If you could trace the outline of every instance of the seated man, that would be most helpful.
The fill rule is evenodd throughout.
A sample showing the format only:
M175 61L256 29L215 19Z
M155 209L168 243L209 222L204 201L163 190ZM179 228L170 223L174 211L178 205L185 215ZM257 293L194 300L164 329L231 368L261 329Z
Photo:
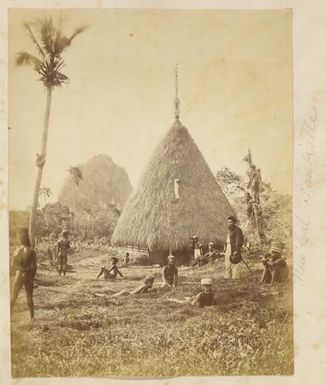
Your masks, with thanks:
M176 257L172 255L168 255L168 264L162 268L162 282L161 288L169 287L167 288L177 287L178 281L178 270L176 266Z
M101 270L96 279L98 279L103 273L106 280L111 279L116 279L118 273L121 277L125 278L124 277L117 267L118 259L119 258L113 257L112 258L112 265L110 268L104 267Z
M209 242L208 247L208 252L200 259L199 260L199 266L202 266L210 262L210 263L214 262L217 258L220 258L220 256L214 248L214 244L211 242Z
M148 293L152 289L155 278L155 276L150 274L145 277L145 278L142 284L133 290L131 290L133 291L123 290L112 295L108 296L106 294L96 293L93 295L96 297L103 297L112 298L129 295L143 294Z
M264 266L262 277L260 282L263 282L272 284L275 282L283 282L287 280L289 270L286 261L282 256L284 245L280 242L273 242L271 246L270 253L266 254L267 255L262 258L262 262Z
M197 262L196 264L200 267L205 265L209 263L208 255L206 254L204 255L199 256L196 262Z
M201 285L202 291L195 296L191 297L185 298L185 300L180 300L172 298L169 298L168 301L183 304L189 304L195 306L201 307L210 306L214 304L214 297L212 289L212 280L209 278L203 278L201 281Z

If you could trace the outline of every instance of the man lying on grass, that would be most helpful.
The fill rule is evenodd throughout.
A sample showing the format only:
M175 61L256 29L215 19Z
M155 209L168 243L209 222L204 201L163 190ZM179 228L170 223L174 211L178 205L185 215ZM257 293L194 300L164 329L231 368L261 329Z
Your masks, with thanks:
M161 288L168 288L177 287L178 283L178 270L176 266L176 257L172 255L168 255L168 264L162 268L162 281Z
M102 268L96 279L97 279L102 275L104 274L104 279L107 280L111 280L116 279L118 273L123 279L124 277L120 271L117 266L118 260L118 258L114 257L112 257L112 264L110 268L104 267L102 267Z
M212 280L209 278L203 278L201 281L201 285L202 291L198 294L195 296L191 297L187 297L186 296L184 300L180 300L173 298L169 298L167 299L168 301L182 304L189 304L195 306L201 307L210 306L214 304L214 297L212 289Z
M113 298L122 296L133 295L144 294L149 292L152 291L153 284L155 279L154 275L148 274L145 278L142 284L136 288L130 291L128 290L123 290L112 295L108 295L100 293L94 293L95 298L96 297L100 297Z

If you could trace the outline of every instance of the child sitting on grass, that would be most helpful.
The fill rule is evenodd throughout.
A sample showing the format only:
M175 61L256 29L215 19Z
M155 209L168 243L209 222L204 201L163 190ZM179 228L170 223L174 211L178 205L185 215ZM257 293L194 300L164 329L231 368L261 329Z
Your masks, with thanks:
M214 304L214 297L212 289L212 280L209 278L203 278L201 281L201 285L202 291L198 294L196 296L190 297L186 297L185 300L180 300L173 298L169 298L167 299L168 301L182 304L189 304L195 306L201 307L210 306Z
M120 271L117 266L118 260L118 258L114 257L112 257L112 264L110 268L104 267L102 267L102 268L96 279L97 279L102 275L104 274L104 278L105 280L112 279L110 280L116 279L118 273L123 279L124 277Z
M176 257L173 255L169 255L168 258L168 264L163 267L162 272L162 281L161 288L167 288L169 289L173 287L177 287L178 283L178 270L176 266Z

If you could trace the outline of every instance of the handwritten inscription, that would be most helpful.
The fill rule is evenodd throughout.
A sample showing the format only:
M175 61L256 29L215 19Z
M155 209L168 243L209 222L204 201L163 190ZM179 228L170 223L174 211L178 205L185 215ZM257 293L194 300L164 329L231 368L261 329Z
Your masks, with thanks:
M294 277L302 283L305 269L306 259L306 249L309 243L310 233L310 207L312 195L313 167L313 162L315 155L316 132L317 122L317 111L316 106L312 106L308 115L305 119L303 119L299 133L299 150L301 157L301 166L298 158L299 167L301 171L299 181L297 184L298 193L297 202L299 206L299 210L302 214L295 216L297 230L297 234L296 238L298 250L294 271Z

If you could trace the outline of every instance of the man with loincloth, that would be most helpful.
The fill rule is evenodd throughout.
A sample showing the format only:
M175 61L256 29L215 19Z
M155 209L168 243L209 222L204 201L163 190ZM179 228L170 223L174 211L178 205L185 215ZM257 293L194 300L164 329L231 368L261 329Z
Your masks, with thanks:
M196 235L191 238L192 242L193 254L193 266L197 265L199 260L203 255L203 249L201 244L197 235Z
M68 235L68 231L63 229L62 236L58 241L56 247L57 245L57 252L59 265L59 269L58 272L61 277L62 272L64 277L66 274L67 267L68 255L71 251L71 247Z
M151 291L154 283L155 277L153 274L150 274L146 276L141 285L131 291L127 290L123 290L119 292L109 295L99 293L95 293L94 296L97 297L113 298L130 295L134 295L145 294Z
M102 275L104 274L104 279L107 280L112 280L116 279L118 273L123 279L124 277L118 268L117 263L118 265L118 258L114 257L113 256L111 262L112 264L110 268L104 267L102 267L102 268L96 279L97 279Z
M28 306L30 313L31 320L34 320L34 304L33 300L34 280L37 269L36 251L31 247L31 245L28 232L28 228L19 228L18 233L19 239L22 246L17 249L14 254L13 265L16 270L16 274L13 287L13 291L11 301L11 309L14 306L21 288L24 286L26 291L27 301Z
M167 288L177 287L178 283L178 270L176 266L176 257L172 255L168 255L168 264L162 268L162 281L161 288L164 288L169 287Z

